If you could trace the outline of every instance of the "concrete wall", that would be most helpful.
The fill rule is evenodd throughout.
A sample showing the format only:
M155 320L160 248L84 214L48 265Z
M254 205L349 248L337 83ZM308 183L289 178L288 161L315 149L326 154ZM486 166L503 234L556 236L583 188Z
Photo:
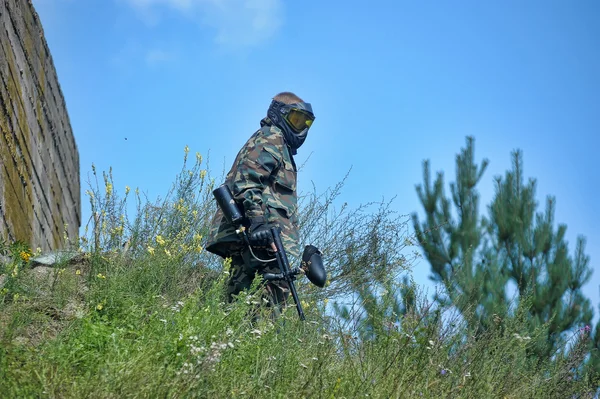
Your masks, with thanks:
M0 238L8 241L21 240L29 243L33 248L40 247L45 250L63 248L65 227L68 237L76 239L81 220L79 156L60 86L39 18L29 0L0 0Z

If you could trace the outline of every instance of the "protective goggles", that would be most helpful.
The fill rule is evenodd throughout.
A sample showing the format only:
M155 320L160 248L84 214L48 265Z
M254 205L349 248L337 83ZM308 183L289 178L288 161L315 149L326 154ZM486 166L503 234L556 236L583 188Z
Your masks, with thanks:
M315 118L314 114L306 110L294 107L290 107L286 113L284 113L284 118L290 127L295 131L299 133L306 129L310 128Z

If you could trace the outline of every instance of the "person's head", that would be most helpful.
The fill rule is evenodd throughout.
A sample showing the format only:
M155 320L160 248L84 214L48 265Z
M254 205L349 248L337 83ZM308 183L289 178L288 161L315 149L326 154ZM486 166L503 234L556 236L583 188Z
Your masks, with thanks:
M302 145L306 138L309 129L314 121L315 117L310 103L306 103L299 97L293 93L289 92L282 92L273 97L272 101L268 110L267 115L271 122L282 130L287 144L295 155L297 149Z

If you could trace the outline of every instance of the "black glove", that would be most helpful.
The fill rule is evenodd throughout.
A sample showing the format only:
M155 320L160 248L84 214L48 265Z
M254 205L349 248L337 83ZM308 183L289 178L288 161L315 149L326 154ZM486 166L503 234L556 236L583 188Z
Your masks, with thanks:
M265 218L261 216L262 217L258 217L250 218L250 225L248 228L248 238L251 246L266 246L270 244L273 240L272 235L270 231L271 225L267 224Z

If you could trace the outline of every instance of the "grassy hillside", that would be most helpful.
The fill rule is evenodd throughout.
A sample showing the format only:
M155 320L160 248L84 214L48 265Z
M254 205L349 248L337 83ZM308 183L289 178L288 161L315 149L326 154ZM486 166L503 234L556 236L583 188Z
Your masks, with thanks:
M365 265L364 256L372 260L382 251L411 240L402 235L373 243L364 238L378 231L383 233L398 221L382 207L372 213L330 209L337 188L321 196L308 196L303 208L314 222L303 226L305 239L319 238L328 257L329 285L321 291L301 280L297 283L308 320L300 322L293 305L274 321L260 299L259 285L232 304L224 303L224 289L229 267L202 250L203 237L214 206L210 193L214 185L198 154L194 167L182 169L166 198L150 204L135 196L135 213L126 205L130 190L119 200L109 172L89 193L94 217L85 236L74 247L78 254L60 259L51 267L37 265L28 248L14 244L3 248L6 253L0 286L0 396L10 398L291 398L583 398L591 389L573 368L580 363L578 346L585 343L587 331L577 332L569 342L569 354L558 354L553 362L540 362L527 355L538 337L524 334L518 318L497 321L495 328L476 338L448 312L434 319L432 309L423 298L402 314L370 312L370 335L363 334L359 317L332 317L330 303L348 298L358 284L376 284L383 277L408 273L407 256L399 253ZM336 251L351 253L346 258ZM354 229L343 229L351 222Z

